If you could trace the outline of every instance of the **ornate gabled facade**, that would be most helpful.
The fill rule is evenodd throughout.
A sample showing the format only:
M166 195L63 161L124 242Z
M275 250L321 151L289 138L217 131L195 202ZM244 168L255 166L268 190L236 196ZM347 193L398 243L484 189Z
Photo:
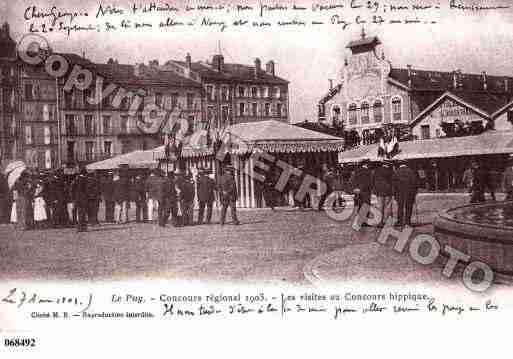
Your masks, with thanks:
M386 128L407 129L407 137L420 139L445 136L444 128L449 129L462 123L466 127L483 128L510 129L510 124L507 120L513 97L513 77L487 75L486 71L479 74L466 74L458 70L449 72L419 70L409 66L405 68L395 68L384 58L381 41L376 37L367 37L362 33L362 39L348 43L347 47L351 52L351 56L345 60L340 81L336 86L331 85L329 91L319 102L319 121L328 123L341 122L347 132L355 134L366 144L373 142L381 135Z

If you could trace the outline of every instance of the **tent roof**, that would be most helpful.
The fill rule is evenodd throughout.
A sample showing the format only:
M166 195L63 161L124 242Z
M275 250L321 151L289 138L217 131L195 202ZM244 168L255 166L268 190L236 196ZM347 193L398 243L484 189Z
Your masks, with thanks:
M275 120L264 121L248 123L242 123L230 126L224 130L223 140L228 140L232 143L231 152L238 154L243 154L255 151L296 153L294 152L338 152L342 150L345 141L341 138L306 129ZM141 151L135 151L88 165L87 168L91 170L111 169L116 168L121 164L127 164L132 168L146 168L155 167L160 159L164 158L164 146L160 146L151 150ZM206 146L207 130L201 130L186 139L182 153L182 157L200 157L214 154L212 148Z
M477 155L504 154L508 154L513 153L513 131L489 131L479 135L460 137L444 138L399 142L400 153L396 155L395 159L407 159L440 158ZM357 162L365 159L378 160L378 144L372 144L374 145L362 146L352 150L343 152L339 154L339 162L346 163Z
M128 164L130 168L152 168L157 166L157 161L155 155L154 150L148 150L144 151L140 150L135 151L131 152L120 155L104 160L98 162L92 163L86 166L88 170L105 170L118 168L121 164Z

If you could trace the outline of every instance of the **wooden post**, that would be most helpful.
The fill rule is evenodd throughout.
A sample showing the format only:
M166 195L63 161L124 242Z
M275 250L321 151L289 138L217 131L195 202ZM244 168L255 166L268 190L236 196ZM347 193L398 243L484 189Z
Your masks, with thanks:
M255 188L254 169L254 162L252 157L250 153L249 161L248 166L249 164L249 169L248 173L249 177L249 181L251 185L250 193L251 203L250 207L252 208L256 208L255 193Z

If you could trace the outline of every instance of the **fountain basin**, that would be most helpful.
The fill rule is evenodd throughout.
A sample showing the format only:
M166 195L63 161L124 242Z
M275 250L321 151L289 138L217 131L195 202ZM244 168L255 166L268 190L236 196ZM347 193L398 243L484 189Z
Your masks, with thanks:
M435 236L443 248L447 245L470 256L472 261L480 261L485 263L493 269L496 274L496 280L510 282L513 278L513 201L499 203L495 202L468 205L445 210L438 214L433 223Z

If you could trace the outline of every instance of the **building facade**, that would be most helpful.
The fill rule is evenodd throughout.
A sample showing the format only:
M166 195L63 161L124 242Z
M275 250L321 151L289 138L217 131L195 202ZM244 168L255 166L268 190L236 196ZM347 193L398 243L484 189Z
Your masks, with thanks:
M232 124L269 120L277 120L289 123L289 98L288 81L276 75L276 67L274 61L268 61L264 69L259 58L254 59L254 66L230 63L225 63L223 55L215 54L210 62L192 62L191 57L188 53L184 61L171 60L164 64L166 68L194 79L200 79L205 93L204 107L204 114L200 128L224 128Z
M330 90L318 103L318 121L326 123L342 123L345 130L357 136L360 144L373 143L389 129L393 129L405 138L416 139L443 137L447 135L444 129L461 126L470 128L489 127L500 129L509 129L511 125L505 120L513 94L513 77L487 75L485 71L480 74L467 74L457 70L449 72L418 70L409 65L405 68L395 68L385 58L380 40L376 37L366 37L364 32L359 40L350 42L347 46L351 54L346 60L341 71L342 77L335 86L330 80Z
M16 59L16 45L10 35L9 25L5 22L0 29L0 160L3 162L15 158L20 144L16 140L20 129L18 119L20 110L19 89L19 65Z

